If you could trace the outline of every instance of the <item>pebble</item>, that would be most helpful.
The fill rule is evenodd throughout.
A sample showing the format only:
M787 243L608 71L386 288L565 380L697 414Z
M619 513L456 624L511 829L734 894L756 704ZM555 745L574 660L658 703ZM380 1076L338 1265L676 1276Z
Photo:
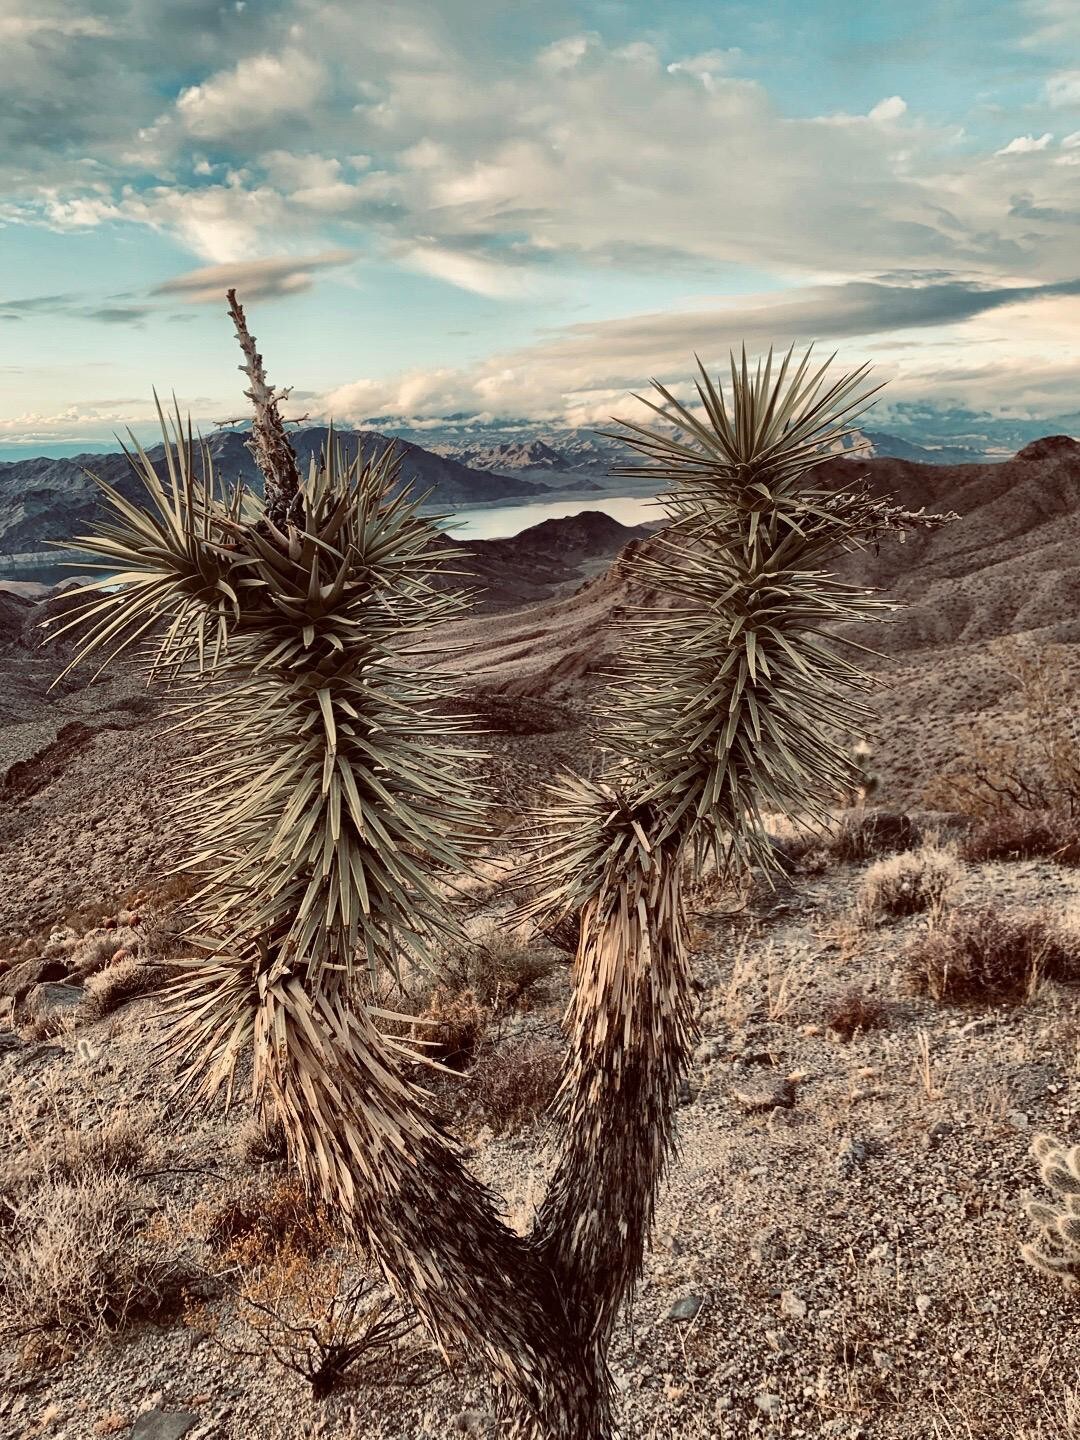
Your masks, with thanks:
M678 1321L689 1321L696 1317L702 1308L704 1301L703 1297L693 1294L684 1297L674 1302L668 1312L668 1319Z
M734 1092L735 1098L746 1110L754 1111L772 1109L777 1107L789 1108L795 1104L795 1094L793 1086L787 1078L778 1076L766 1076L751 1081L736 1088Z
M784 1331L772 1330L765 1331L767 1343L774 1352L782 1355L795 1353L796 1345Z
M138 1417L130 1433L130 1440L181 1440L198 1423L199 1417L189 1412L166 1412L159 1409L152 1409L146 1411Z
M841 1174L847 1174L865 1162L869 1153L869 1146L863 1141L847 1137L841 1144L836 1159L837 1167Z
M807 1302L794 1292L790 1291L783 1291L781 1297L780 1309L782 1313L792 1318L799 1319L805 1319L808 1312Z

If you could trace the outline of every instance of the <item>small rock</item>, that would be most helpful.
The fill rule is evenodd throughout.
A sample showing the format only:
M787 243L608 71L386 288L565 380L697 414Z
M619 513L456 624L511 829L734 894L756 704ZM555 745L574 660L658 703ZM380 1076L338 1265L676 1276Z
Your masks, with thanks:
M800 1319L806 1318L808 1307L806 1302L794 1292L784 1291L781 1295L780 1311L791 1318Z
M1028 1115L1024 1112L1017 1110L1012 1110L1007 1113L1006 1118L1008 1122L1014 1129L1023 1131L1028 1129L1030 1125L1030 1121Z
M864 1141L848 1137L841 1144L836 1159L837 1167L841 1174L848 1174L866 1161L869 1153L869 1147Z
M674 1302L668 1312L668 1319L678 1321L689 1321L696 1317L702 1308L704 1301L703 1297L691 1294Z
M795 1100L794 1087L786 1077L766 1076L754 1079L735 1089L734 1094L739 1104L749 1111L758 1111L793 1107Z
M754 1404L763 1413L770 1416L774 1416L779 1412L781 1405L781 1397L772 1393L764 1393L755 1396Z
M41 1021L73 1013L81 1004L84 998L84 990L80 987L62 983L47 982L36 985L29 993L27 1004L29 1014L32 1020Z
M166 1412L159 1409L151 1409L140 1415L136 1421L130 1434L130 1440L180 1440L198 1423L199 1417L189 1412Z
M923 1293L921 1293L915 1296L915 1305L918 1312L921 1316L925 1316L931 1308L933 1303L931 1297Z
M766 1342L774 1352L782 1355L795 1353L796 1348L795 1344L785 1332L776 1330L766 1330Z
M760 1266L777 1261L785 1255L787 1249L783 1231L779 1227L773 1226L764 1228L753 1236L750 1243L750 1256L754 1263Z

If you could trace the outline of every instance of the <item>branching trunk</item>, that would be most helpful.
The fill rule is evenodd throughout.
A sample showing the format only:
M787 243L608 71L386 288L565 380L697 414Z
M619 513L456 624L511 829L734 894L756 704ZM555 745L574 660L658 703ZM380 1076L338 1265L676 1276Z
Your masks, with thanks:
M423 1093L403 1079L388 1044L363 1010L353 1010L342 996L310 995L297 979L286 979L268 987L260 1005L255 1054L270 1056L257 1080L267 1086L289 1137L291 1151L310 1190L333 1205L378 1260L397 1295L414 1307L445 1353L483 1354L507 1390L515 1440L606 1440L610 1433L609 1395L568 1317L557 1277L531 1242L510 1230L499 1217L494 1197L468 1172L453 1141L433 1123Z
M607 1350L619 1310L641 1270L657 1192L671 1151L678 1091L692 1024L678 853L660 854L648 873L625 876L585 910L570 1013L571 1048L557 1106L561 1154L531 1237L521 1238L501 1222L494 1197L469 1173L452 1141L432 1122L423 1094L402 1077L391 1048L362 1009L352 1009L344 995L313 995L295 978L266 987L254 1053L273 1057L259 1079L268 1085L307 1185L342 1213L382 1266L394 1290L416 1309L445 1352L483 1353L503 1384L509 1434L524 1440L607 1440L613 1432Z

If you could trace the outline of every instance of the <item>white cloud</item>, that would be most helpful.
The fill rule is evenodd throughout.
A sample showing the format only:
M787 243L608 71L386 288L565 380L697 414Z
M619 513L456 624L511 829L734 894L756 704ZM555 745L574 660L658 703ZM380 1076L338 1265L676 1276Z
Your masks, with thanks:
M1040 152L1046 150L1053 138L1052 133L1047 132L1038 137L1031 135L1018 136L1009 141L1005 146L994 153L999 156L1014 154L1026 154Z
M26 41L43 36L54 35L66 38L102 38L114 34L112 26L104 19L88 15L79 15L65 12L50 14L0 16L0 40L13 42Z
M466 290L491 298L504 298L524 294L530 287L530 277L517 269L472 255L447 250L433 244L419 244L406 249L400 257L403 263L412 268Z
M907 103L897 94L879 101L869 112L868 117L871 121L884 122L898 119L904 115L908 108Z
M598 37L588 34L581 34L564 38L548 46L540 52L537 62L540 69L545 72L555 74L576 68L597 41Z
M719 78L727 73L742 57L740 48L734 47L726 50L715 49L667 65L668 74L684 73L698 79L706 89L712 89Z
M1061 108L1080 107L1080 70L1071 70L1053 76L1046 82L1045 89L1046 98L1052 106Z
M284 116L302 114L309 109L325 78L323 65L303 51L293 49L278 55L264 54L242 59L236 65L182 91L176 100L176 114L187 133L200 139L217 140L260 129Z

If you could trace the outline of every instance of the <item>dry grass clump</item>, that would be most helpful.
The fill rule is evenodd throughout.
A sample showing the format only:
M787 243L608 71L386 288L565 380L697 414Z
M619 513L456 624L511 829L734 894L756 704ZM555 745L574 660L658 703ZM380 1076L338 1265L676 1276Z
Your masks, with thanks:
M857 908L862 916L870 918L898 918L918 913L939 904L960 879L961 869L953 850L926 843L920 849L897 854L876 862L865 871L860 883L857 896Z
M835 860L842 863L861 864L875 857L911 849L921 843L923 837L922 828L913 816L889 811L856 808L842 813L832 834L827 840L828 849Z
M1062 983L1080 983L1080 930L1058 916L1020 907L999 908L991 904L958 908L939 919L909 945L906 957L909 975L916 987L941 1003L1020 1003L1030 998L1047 978Z
M47 1333L85 1338L115 1331L139 1318L160 1318L176 1312L189 1275L175 1259L163 1257L160 1246L151 1243L145 1232L150 1205L148 1194L132 1179L114 1171L39 1186L20 1204L10 1222L0 1254L0 1329L11 1338Z
M233 1262L248 1267L257 1267L270 1262L280 1253L314 1255L326 1249L332 1237L328 1219L321 1207L313 1205L297 1177L278 1178L269 1186L248 1182L234 1190L215 1206L199 1206L195 1218L207 1244Z
M276 1117L253 1115L240 1127L235 1140L237 1157L249 1164L261 1164L282 1161L287 1158L287 1144L284 1128Z
M848 1042L856 1036L871 1030L883 1028L888 1025L888 1009L881 999L853 986L829 1002L825 1012L825 1029Z
M543 996L545 984L560 963L551 950L491 924L447 951L443 958L442 977L426 989L410 1038L420 1043L426 1055L453 1069L465 1070L473 1063L500 1018L513 1011L530 1011Z
M520 1129L535 1122L549 1107L558 1089L563 1059L563 1048L551 1037L529 1037L495 1046L484 1047L456 1095L457 1107L466 1119L488 1126L497 1134Z
M959 844L959 854L968 862L1012 861L1045 858L1067 865L1080 865L1080 823L1062 814L1049 811L1035 814L1017 810L983 817L962 838Z
M92 1127L80 1127L70 1118L57 1117L41 1137L25 1135L20 1137L20 1155L0 1172L0 1188L17 1197L24 1197L35 1187L68 1183L114 1175L132 1175L146 1168L152 1145L152 1116L145 1110L141 1112L122 1112L112 1116L103 1124Z
M413 1039L421 1045L425 1055L452 1069L465 1070L472 1064L493 1020L492 1011L482 1004L471 989L460 992L438 983L428 993L425 1005L413 1027Z
M165 983L171 972L168 967L147 964L130 956L111 964L88 977L85 982L86 999L83 1008L85 1019L92 1020L103 1018L130 1000L151 992Z

